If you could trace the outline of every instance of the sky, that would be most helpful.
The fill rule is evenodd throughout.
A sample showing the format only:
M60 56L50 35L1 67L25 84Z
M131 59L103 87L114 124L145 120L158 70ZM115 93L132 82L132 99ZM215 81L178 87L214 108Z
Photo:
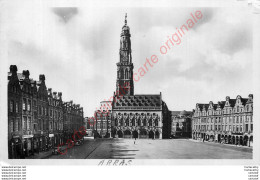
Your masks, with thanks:
M18 71L29 70L31 79L39 80L39 74L45 74L47 87L63 94L63 101L72 101L83 106L85 116L93 116L93 112L98 108L101 101L109 99L116 89L116 64L119 60L120 35L126 12L131 35L132 51L132 60L134 64L134 73L145 63L146 59L157 54L158 61L134 86L136 94L157 94L162 93L162 99L166 102L169 109L174 111L183 110L191 110L195 108L196 103L204 103L222 101L227 95L234 99L239 95L246 98L252 91L253 82L252 39L252 24L250 13L245 9L240 7L228 8L107 8L69 7L29 7L23 3L19 6L12 6L8 8L7 40L8 50L8 65L17 65ZM171 47L165 55L160 54L160 48L167 40L175 32L191 17L190 13L194 13L198 10L202 12L202 17L182 38L180 44Z

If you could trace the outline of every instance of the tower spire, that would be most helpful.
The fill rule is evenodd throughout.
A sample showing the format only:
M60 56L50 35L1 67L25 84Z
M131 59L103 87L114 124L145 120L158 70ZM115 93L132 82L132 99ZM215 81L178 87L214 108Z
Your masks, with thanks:
M118 92L119 92L121 88L127 86L125 85L126 83L129 85L127 89L123 90L126 92L122 95L133 95L134 93L133 73L133 67L132 58L131 51L132 53L131 46L131 41L130 37L131 37L129 25L128 27L127 22L127 12L125 15L125 23L123 27L122 28L120 42L119 57L119 61L117 64L117 82L116 87Z
M125 25L127 25L127 12L125 15Z

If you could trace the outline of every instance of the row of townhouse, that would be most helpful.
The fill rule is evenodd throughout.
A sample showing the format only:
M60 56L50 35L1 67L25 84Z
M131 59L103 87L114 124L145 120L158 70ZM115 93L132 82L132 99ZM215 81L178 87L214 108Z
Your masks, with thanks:
M51 88L47 89L45 82L45 75L39 75L39 80L37 81L30 78L30 74L28 70L25 70L21 73L17 73L17 65L11 65L8 74L8 149L9 158L23 158L32 155L37 152L46 151L62 143L66 142L67 138L72 135L75 130L78 131L79 127L83 125L83 108L78 105L73 104L72 101L68 103L62 101L62 92L52 92Z
M211 101L207 104L196 104L196 108L193 115L192 120L192 139L199 139L205 141L211 141L223 143L239 145L246 146L253 146L253 95L249 94L248 98L243 98L239 95L234 99L230 99L229 95L226 97L226 101L219 101L216 105Z

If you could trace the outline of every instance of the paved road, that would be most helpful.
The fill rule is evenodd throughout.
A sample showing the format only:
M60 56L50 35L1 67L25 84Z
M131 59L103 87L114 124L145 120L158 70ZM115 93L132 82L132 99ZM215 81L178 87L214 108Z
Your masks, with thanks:
M185 139L159 140L155 140L147 139L143 140L139 139L135 141L132 139L93 139L91 140L87 139L84 144L80 146L76 146L68 150L68 152L64 155L52 155L45 158L52 159L252 159L252 148L231 146L232 145L225 145L216 143L200 142L195 142L191 140Z

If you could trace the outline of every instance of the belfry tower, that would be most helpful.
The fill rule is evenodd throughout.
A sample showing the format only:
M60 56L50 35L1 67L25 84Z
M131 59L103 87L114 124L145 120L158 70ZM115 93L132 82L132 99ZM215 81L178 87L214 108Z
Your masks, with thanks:
M125 95L134 95L133 73L133 67L131 51L131 43L130 36L131 38L130 29L128 25L127 27L127 13L125 16L125 23L123 27L122 28L120 43L120 47L119 54L120 61L117 64L117 76L116 89L118 93L120 90L120 94ZM128 88L124 88L126 85L127 84L129 85ZM123 91L123 93L121 89L125 89Z

